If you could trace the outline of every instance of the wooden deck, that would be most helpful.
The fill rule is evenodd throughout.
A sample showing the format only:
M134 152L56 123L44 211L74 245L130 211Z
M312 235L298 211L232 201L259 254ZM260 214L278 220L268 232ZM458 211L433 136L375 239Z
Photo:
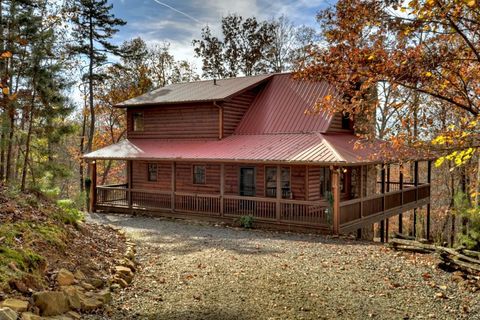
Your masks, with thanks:
M204 217L226 221L232 221L242 216L252 216L257 223L270 224L280 226L304 228L309 230L316 229L325 232L332 232L332 210L326 201L304 201L272 198L190 193L154 190L130 189L127 184L122 185L98 186L96 190L95 209L101 211L120 211L124 212L147 211L169 216L189 217ZM406 211L429 204L430 198L430 184L412 185L405 185L399 191L394 185L390 186L394 191L377 194L371 196L340 202L340 233L348 233Z

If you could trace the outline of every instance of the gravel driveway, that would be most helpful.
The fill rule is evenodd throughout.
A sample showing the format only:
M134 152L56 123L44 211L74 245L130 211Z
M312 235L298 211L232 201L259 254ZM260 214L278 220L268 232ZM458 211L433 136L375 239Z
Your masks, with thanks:
M92 221L122 226L137 244L137 259L141 265L132 285L114 298L114 307L104 316L97 316L91 319L319 319L480 319L480 291L473 292L474 287L466 281L453 281L452 275L436 268L436 262L433 256L393 252L381 245L346 239L332 239L328 237L253 230L236 229L187 221L117 215L92 215Z

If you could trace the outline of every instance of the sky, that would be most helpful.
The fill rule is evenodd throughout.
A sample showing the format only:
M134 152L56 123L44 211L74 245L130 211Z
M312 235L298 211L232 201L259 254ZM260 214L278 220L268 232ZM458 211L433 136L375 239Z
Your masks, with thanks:
M192 40L200 38L202 27L209 25L215 35L221 34L220 24L221 18L229 14L236 14L246 17L254 16L260 20L269 19L284 14L296 25L305 25L317 27L315 17L318 10L330 6L334 0L109 0L113 5L113 12L115 16L128 22L115 36L114 41L118 44L136 37L141 37L149 44L158 44L166 42L170 43L171 52L177 60L185 59L195 64L198 70L202 67L198 59L194 58Z

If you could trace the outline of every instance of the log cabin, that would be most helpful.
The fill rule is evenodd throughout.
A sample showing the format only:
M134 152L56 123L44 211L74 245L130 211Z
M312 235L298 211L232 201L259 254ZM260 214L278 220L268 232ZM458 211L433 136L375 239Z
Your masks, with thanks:
M317 101L331 90L328 83L296 80L289 74L271 74L256 76L173 84L120 103L115 107L125 109L127 120L127 137L120 142L84 155L91 167L91 210L101 212L126 212L184 218L204 219L231 223L244 216L252 217L256 226L289 230L336 234L358 232L379 222L383 241L386 220L399 215L399 228L401 232L402 213L425 206L427 210L427 235L430 228L430 160L414 159L414 173L411 179L404 179L400 169L395 182L390 173L390 164L383 161L377 150L381 143L371 143L361 148L355 147L360 139L354 133L355 123L349 116L313 110ZM118 160L126 162L126 180L124 184L99 186L96 182L96 163L103 160ZM427 163L427 180L420 182L418 173L419 162Z

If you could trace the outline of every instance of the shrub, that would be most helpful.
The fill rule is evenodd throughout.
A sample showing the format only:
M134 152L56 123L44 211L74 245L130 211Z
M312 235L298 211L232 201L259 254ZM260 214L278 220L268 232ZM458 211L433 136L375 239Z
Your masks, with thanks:
M247 216L241 216L239 220L240 220L240 224L243 228L247 228L248 229L253 227L254 219L254 217L250 215L245 215Z
M78 227L79 223L84 220L84 216L82 212L77 209L75 201L68 199L57 200L57 204L60 210L55 214L55 218L66 224L70 224Z
M471 205L466 195L462 193L457 193L454 198L455 212L467 221L467 228L458 234L458 240L459 244L466 247L467 249L480 251L480 207L476 207Z

